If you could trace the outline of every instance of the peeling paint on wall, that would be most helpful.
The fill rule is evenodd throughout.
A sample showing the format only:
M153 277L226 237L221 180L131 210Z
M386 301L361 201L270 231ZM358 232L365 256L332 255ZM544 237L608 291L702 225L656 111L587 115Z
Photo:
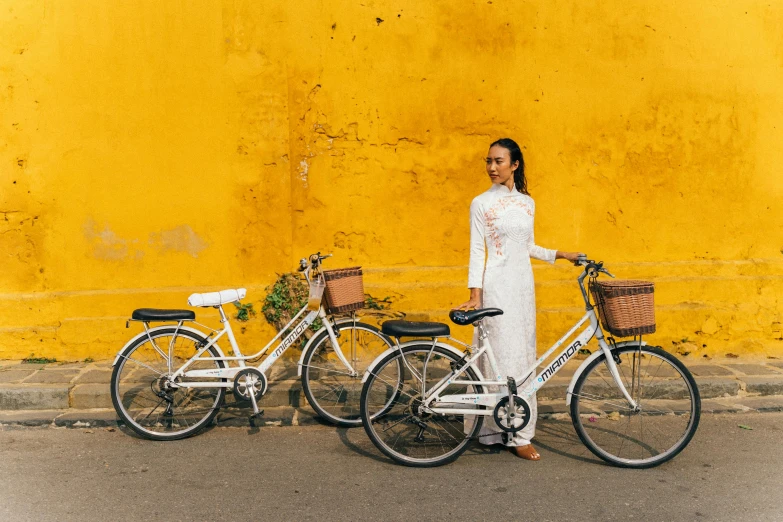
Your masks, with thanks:
M149 245L162 252L170 251L187 253L196 259L199 253L206 249L208 245L189 225L185 224L172 229L149 234Z

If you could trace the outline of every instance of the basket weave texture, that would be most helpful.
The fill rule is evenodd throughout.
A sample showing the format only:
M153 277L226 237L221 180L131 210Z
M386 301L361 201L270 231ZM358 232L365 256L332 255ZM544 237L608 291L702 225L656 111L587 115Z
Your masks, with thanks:
M328 313L332 314L350 312L363 308L365 299L364 298L363 275L361 267L346 268L323 271L326 287L325 295Z
M632 280L617 280L613 281L594 281L589 287L599 311L599 316L604 329L614 336L624 337L654 333L656 329L654 309L654 284L648 281Z

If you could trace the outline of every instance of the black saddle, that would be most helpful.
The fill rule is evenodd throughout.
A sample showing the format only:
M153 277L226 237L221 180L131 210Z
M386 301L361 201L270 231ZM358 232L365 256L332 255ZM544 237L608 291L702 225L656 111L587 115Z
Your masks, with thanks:
M195 320L195 312L190 310L166 309L159 309L144 308L134 310L132 314L132 320L149 321L170 321L191 320Z
M399 338L404 337L441 337L450 335L450 329L447 324L435 322L420 322L397 320L392 320L382 323L382 332L386 335Z
M501 309L495 308L488 308L484 309L479 309L468 311L452 310L449 315L450 319L456 324L461 325L466 325L474 323L486 317L491 317L504 314L504 313Z

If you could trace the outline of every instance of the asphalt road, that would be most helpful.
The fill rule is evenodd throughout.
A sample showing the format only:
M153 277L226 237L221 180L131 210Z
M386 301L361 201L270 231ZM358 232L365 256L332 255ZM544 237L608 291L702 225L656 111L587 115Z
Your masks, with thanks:
M673 461L651 470L624 470L603 465L580 444L568 420L539 420L537 446L543 456L540 462L525 462L504 451L474 447L451 465L433 469L414 469L394 465L377 452L361 429L345 430L324 426L306 427L216 428L188 440L162 443L140 440L120 430L47 428L0 428L0 519L7 520L336 520L510 520L563 521L580 520L751 521L783 519L783 413L704 416L692 444Z

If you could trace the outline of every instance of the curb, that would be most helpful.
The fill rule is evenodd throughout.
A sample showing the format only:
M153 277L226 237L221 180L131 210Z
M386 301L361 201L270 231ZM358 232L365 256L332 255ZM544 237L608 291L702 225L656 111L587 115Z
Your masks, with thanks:
M71 408L56 410L32 410L0 411L0 429L8 427L41 427L78 428L111 428L120 429L131 434L118 419L114 410L105 408L80 410ZM252 426L249 419L250 409L229 406L222 408L214 423L214 427L227 427L250 428L269 426L277 427L296 426L322 426L338 428L322 420L309 408L298 408L283 406L264 408L264 414L261 420ZM783 395L752 397L733 397L714 399L702 400L702 414L734 414L783 412ZM538 419L570 420L569 410L564 401L538 401Z

